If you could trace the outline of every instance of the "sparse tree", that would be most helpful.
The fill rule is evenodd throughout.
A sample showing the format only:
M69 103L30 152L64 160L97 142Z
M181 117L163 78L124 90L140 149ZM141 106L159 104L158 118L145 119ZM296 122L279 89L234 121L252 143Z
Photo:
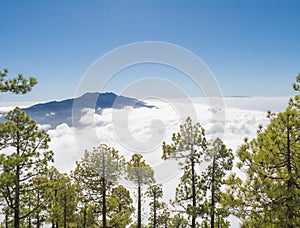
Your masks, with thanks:
M150 226L148 227L154 227L154 228L158 227L162 227L165 223L164 219L162 217L164 216L163 211L165 208L165 204L159 200L159 199L163 197L163 192L162 185L160 184L156 184L149 186L146 192L146 194L149 198L150 196L150 218L148 219L150 223Z
M76 221L77 227L88 228L94 228L99 227L97 223L98 221L97 216L98 218L97 212L96 214L97 203L91 202L82 202L82 204L79 204L77 207Z
M120 185L112 189L111 195L108 197L107 201L110 220L109 223L109 227L120 227L120 228L124 227L124 228L131 223L132 219L131 218L132 213L134 212L133 201L130 195L130 193L126 188L121 185Z
M25 94L31 91L32 88L37 84L37 80L33 77L29 77L28 79L24 78L22 74L18 74L18 76L14 78L10 79L6 79L7 75L8 75L8 71L7 69L3 69L3 71L0 71L0 92L10 92L16 94Z
M188 117L185 123L180 126L180 130L176 135L174 132L172 139L172 144L163 143L163 155L162 157L164 160L169 159L176 159L181 161L179 163L182 167L183 171L183 175L181 178L181 182L176 189L176 198L173 204L181 206L183 210L191 219L191 227L196 228L196 219L198 216L203 214L203 209L200 203L203 198L204 193L202 189L204 183L201 183L201 180L198 169L201 162L202 162L204 153L207 149L207 142L205 136L205 131L198 122L194 126L190 117Z
M137 227L140 228L142 227L142 211L141 200L142 194L141 189L142 185L148 185L154 183L154 172L152 168L143 159L142 155L138 154L134 154L129 162L127 162L127 176L126 178L136 184L138 188L138 218Z
M229 177L228 182L231 186L228 188L227 201L232 207L232 212L243 221L243 227L284 227L288 228L300 226L300 210L299 206L300 200L300 107L295 102L291 102L285 111L277 114L269 112L268 117L270 121L269 125L265 128L260 126L257 133L257 137L250 141L246 139L244 143L238 150L237 155L239 159L238 168L246 174L245 181L233 174ZM299 90L299 86L294 86L295 90ZM296 81L300 81L299 74ZM297 101L297 98L291 100Z
M181 228L190 226L188 224L188 220L181 215L181 213L176 213L178 214L174 214L173 216L169 218L168 227L173 228Z
M32 228L30 227L35 227L39 228L43 226L45 224L46 220L46 212L48 200L50 199L48 193L49 183L46 174L45 175L46 172L40 175L33 178L32 183L34 187L31 191L27 192L25 196L23 197L23 201L28 205L28 209L29 211L33 208L38 208L26 218L27 220L27 227Z
M292 107L300 109L300 94L297 94L297 95L292 98L291 98L289 103L290 107ZM294 91L299 92L300 92L300 75L299 73L296 77L296 81L293 85L293 87Z
M53 161L53 152L48 150L48 143L50 139L48 135L45 131L39 131L36 123L24 112L18 107L8 113L6 117L6 122L0 124L0 148L2 151L6 148L6 153L0 153L0 166L1 170L0 179L0 186L2 198L5 199L4 203L6 207L10 208L13 213L14 228L19 228L22 220L28 217L32 213L39 209L39 207L42 205L38 204L33 207L27 204L26 197L28 193L36 190L40 187L34 184L33 180L37 177L41 176L47 169L48 162Z
M107 198L111 193L113 187L117 185L119 179L122 174L124 166L124 158L118 154L118 151L102 143L99 147L95 147L92 152L86 150L84 156L79 163L77 161L77 166L73 174L73 178L78 182L79 182L83 189L85 195L90 201L97 202L101 207L100 211L102 216L101 226L104 228L108 227L107 216Z
M209 146L207 152L205 155L205 159L208 163L208 167L202 172L201 177L204 180L201 182L205 184L202 187L203 191L207 192L208 196L204 201L203 206L204 204L205 214L209 216L209 220L205 220L202 226L206 227L210 226L211 228L218 227L229 227L230 223L225 220L229 214L226 208L222 207L220 203L221 202L222 194L221 187L225 185L225 179L226 173L232 169L234 156L231 149L227 149L225 145L220 138L216 138Z
M54 167L50 167L48 174L48 178L49 186L47 190L47 193L49 197L48 204L47 208L48 220L51 224L53 228L64 227L69 227L77 222L75 216L80 191L79 187L77 183L72 183L70 177L66 174L61 173Z

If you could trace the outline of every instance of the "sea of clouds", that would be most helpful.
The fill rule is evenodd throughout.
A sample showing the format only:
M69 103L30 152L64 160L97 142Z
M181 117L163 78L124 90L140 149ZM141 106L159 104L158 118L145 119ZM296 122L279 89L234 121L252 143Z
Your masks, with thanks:
M245 137L250 138L255 137L258 125L266 126L268 122L266 115L267 110L271 110L275 112L283 111L286 107L288 102L288 97L249 97L243 98L232 97L223 99L225 106L224 125L213 118L213 107L212 109L205 98L192 98L189 103L184 100L170 100L150 99L146 101L149 105L153 105L157 108L143 108L105 109L96 115L93 109L84 109L78 126L72 128L66 124L62 124L53 129L48 125L41 125L38 127L47 131L51 138L50 147L55 153L55 160L54 165L62 172L69 172L75 168L75 162L81 159L85 149L91 150L94 147L104 143L117 149L128 161L133 153L141 153L145 159L155 170L155 177L158 182L164 183L165 201L168 201L174 197L175 189L179 181L180 172L176 161L161 161L162 149L162 141L171 142L172 133L179 131L179 127L185 119L190 113L191 107L195 113L193 118L197 120L206 131L206 135L209 140L217 137L221 137L227 146L235 152L242 143ZM17 104L9 105L1 104L0 112L4 112ZM231 219L232 227L236 227L238 222ZM134 186L124 180L124 184L133 189Z
M141 153L149 164L155 165L161 162L162 149L161 148L163 141L170 142L173 133L179 131L179 127L189 114L190 104L182 100L163 101L159 100L147 100L148 104L156 106L158 108L140 108L134 109L130 108L120 109L105 109L99 114L95 114L93 109L86 109L82 110L82 116L80 120L80 126L73 128L66 124L62 124L53 129L47 131L51 138L50 148L55 152L55 164L61 172L68 172L75 167L75 161L80 159L85 149L90 149L103 143L115 148L128 159L130 158L133 153ZM242 142L245 137L252 138L256 135L257 128L259 124L264 126L268 124L266 113L269 110L276 112L284 110L288 101L287 97L266 98L258 97L252 97L250 98L224 98L225 108L225 131L222 133L222 127L219 123L212 119L211 108L203 98L196 98L192 99L193 107L196 112L197 120L206 131L206 135L208 139L212 139L220 135L227 146L235 151ZM47 125L42 125L39 127L46 130L51 127ZM120 133L126 126L129 130Z

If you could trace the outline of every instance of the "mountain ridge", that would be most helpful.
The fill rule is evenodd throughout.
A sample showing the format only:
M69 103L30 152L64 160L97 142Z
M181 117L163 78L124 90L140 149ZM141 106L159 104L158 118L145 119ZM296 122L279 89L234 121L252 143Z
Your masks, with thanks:
M73 98L69 98L64 100L58 101L48 101L50 102L39 103L23 109L29 116L39 124L50 124L52 129L63 123L65 123L71 126L75 123L79 123L78 122L80 118L81 110L85 108L90 108L95 110L95 113L101 113L101 111L108 108L121 109L126 107L139 108L143 107L146 108L156 108L155 106L149 105L144 102L137 99L118 95L112 92L101 93L97 92L88 92L79 97Z

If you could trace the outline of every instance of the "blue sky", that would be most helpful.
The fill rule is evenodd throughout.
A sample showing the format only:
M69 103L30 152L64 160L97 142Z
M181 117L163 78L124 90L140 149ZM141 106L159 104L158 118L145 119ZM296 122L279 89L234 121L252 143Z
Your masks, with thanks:
M82 77L92 63L107 52L120 46L139 41L160 41L173 43L181 46L193 52L203 60L214 74L225 96L288 96L293 95L291 85L300 69L300 45L299 40L300 34L299 1L233 1L229 0L211 1L177 1L173 0L157 1L140 1L136 0L118 1L109 0L105 1L95 0L86 1L74 0L35 0L19 1L1 0L0 5L1 10L0 31L0 68L8 68L12 76L20 72L27 76L36 76L39 83L30 94L23 96L8 95L2 94L0 101L35 100L44 100L61 99L73 96ZM133 74L135 79L150 74L159 73L159 69L139 67L135 70L126 71L128 77ZM107 88L117 93L122 88L123 83L117 80ZM166 77L175 83L184 84L180 75L173 72L174 75ZM190 83L185 83L188 91ZM191 92L191 96L199 95Z

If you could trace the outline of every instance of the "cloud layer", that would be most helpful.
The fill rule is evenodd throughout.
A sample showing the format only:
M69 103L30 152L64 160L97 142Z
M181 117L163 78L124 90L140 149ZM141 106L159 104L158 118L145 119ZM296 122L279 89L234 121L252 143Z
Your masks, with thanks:
M59 125L56 129L47 131L51 137L51 141L50 145L55 153L55 164L62 172L67 172L74 168L75 161L79 159L85 149L89 149L102 143L105 143L118 149L122 155L128 158L134 153L142 153L149 164L156 165L162 163L160 158L162 153L161 149L161 145L163 141L169 142L173 133L179 131L179 126L191 112L195 112L196 118L206 130L207 138L211 139L221 135L226 145L235 151L242 142L245 137L251 138L255 136L258 124L266 125L268 122L266 118L266 112L269 108L271 103L275 111L283 110L287 103L288 98L225 98L225 125L219 122L212 119L212 108L207 105L205 99L196 98L192 100L192 104L181 100L163 101L165 100L150 100L147 102L158 107L151 109L144 108L132 109L105 109L99 114L95 114L92 109L86 109L82 110L82 116L80 120L81 126L75 129L71 128L66 124ZM42 126L46 129L50 126ZM225 127L225 131L221 130Z

